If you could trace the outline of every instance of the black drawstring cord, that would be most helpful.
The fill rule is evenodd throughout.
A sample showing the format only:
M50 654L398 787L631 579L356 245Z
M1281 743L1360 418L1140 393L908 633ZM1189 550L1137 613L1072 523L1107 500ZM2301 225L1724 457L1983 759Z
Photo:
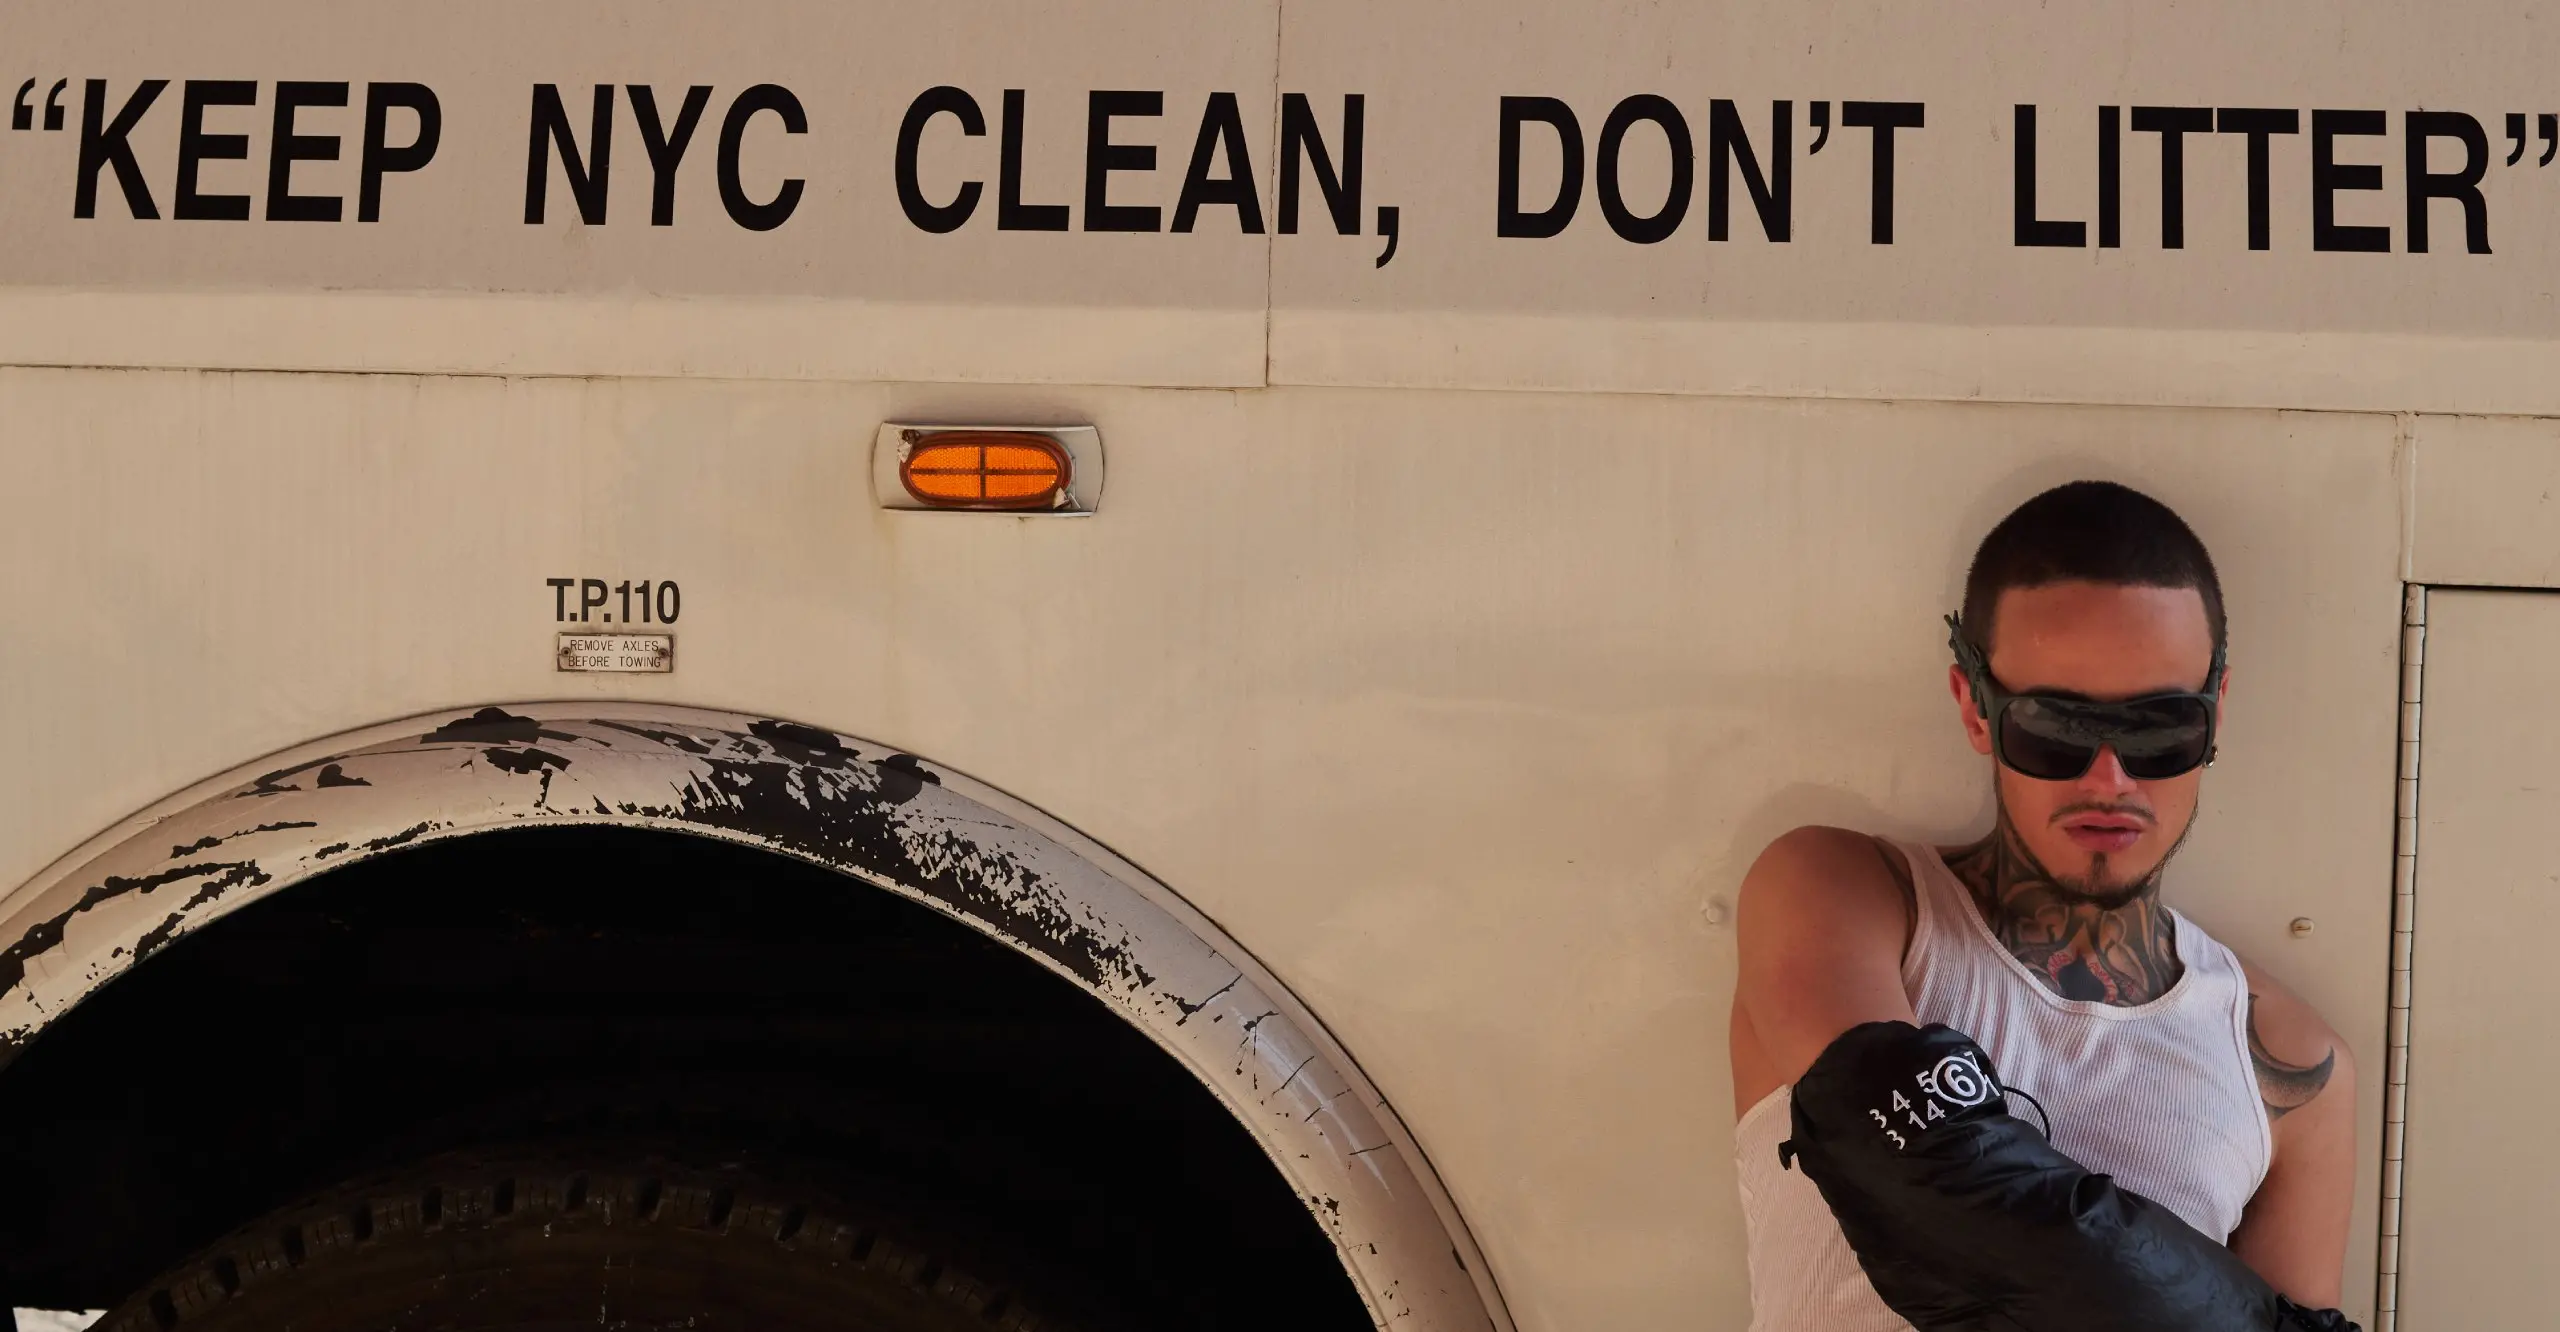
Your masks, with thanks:
M2023 1097L2035 1108L2042 1123L2044 1136L2050 1141L2052 1132L2049 1116L2044 1108L2036 1098L2020 1089L2002 1084L2002 1091Z

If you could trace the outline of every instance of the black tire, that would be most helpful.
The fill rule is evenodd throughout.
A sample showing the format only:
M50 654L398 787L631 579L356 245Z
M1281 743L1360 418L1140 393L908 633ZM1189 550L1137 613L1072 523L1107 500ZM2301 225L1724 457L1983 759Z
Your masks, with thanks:
M1065 1325L1032 1312L1007 1285L967 1271L901 1229L754 1177L650 1161L472 1156L445 1158L342 1186L241 1229L128 1299L97 1324L101 1332L559 1332L598 1329L709 1332L1064 1332Z

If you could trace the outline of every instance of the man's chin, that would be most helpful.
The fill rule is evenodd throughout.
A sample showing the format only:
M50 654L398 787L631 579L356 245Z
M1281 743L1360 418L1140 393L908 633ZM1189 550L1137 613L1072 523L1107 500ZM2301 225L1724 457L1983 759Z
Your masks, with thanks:
M2150 892L2157 878L2158 863L2137 867L2126 863L2124 858L2100 854L2091 856L2074 871L2057 874L2055 885L2065 897L2079 903L2110 911L2125 907Z
M2159 863L2146 856L2138 860L2122 853L2089 852L2067 842L2051 850L2042 867L2055 894L2071 904L2115 911L2147 894L2157 882ZM2136 851L2148 851L2148 846L2137 846Z

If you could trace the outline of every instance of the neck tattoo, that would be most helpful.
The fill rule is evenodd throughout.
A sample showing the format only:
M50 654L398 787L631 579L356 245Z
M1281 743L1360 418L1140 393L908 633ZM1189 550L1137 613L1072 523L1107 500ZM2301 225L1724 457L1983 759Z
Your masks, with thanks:
M1976 844L1946 854L1945 862L1970 893L1996 939L2061 997L2124 1006L2139 1005L2165 994L2183 973L2169 917L2158 896L2158 868L2138 883L2098 897L2062 882L2038 861L2018 837L2003 810L1992 833Z

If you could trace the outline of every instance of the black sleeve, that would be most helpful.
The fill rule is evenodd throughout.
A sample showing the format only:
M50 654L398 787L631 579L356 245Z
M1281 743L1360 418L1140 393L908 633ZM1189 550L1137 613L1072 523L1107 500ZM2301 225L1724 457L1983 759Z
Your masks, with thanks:
M1990 1059L1970 1038L1945 1026L1881 1022L1856 1026L1832 1043L1793 1087L1791 1140L1779 1149L1816 1183L1883 1302L1924 1332L2296 1332L2355 1332L2342 1313L2301 1309L2285 1300L2225 1247L2196 1231L2167 1209L2084 1168L2052 1147L2030 1124L2010 1116Z

